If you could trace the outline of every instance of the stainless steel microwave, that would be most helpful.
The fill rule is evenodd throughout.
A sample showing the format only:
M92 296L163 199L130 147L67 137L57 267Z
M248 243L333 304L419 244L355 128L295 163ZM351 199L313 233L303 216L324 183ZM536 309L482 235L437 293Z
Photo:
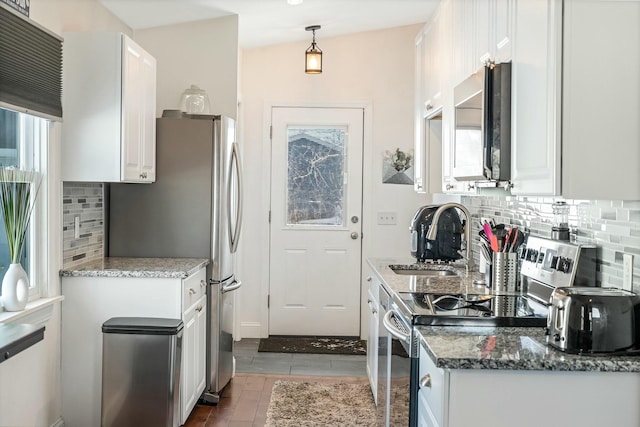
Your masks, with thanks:
M454 88L455 122L453 158L453 176L457 179L467 181L506 181L510 180L511 164L511 62L487 65L481 68Z

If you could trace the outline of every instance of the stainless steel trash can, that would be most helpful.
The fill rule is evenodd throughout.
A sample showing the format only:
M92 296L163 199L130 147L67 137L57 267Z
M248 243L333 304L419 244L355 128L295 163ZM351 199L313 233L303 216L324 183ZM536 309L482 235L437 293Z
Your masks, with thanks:
M179 392L182 345L183 323L180 319L129 317L110 318L102 325L103 339L101 423L103 427L176 427L180 425Z

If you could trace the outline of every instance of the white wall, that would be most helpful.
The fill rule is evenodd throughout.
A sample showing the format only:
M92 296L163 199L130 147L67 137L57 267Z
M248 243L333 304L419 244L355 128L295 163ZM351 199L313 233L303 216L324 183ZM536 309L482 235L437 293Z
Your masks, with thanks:
M58 305L53 310L52 316L45 324L45 340L4 363L0 367L0 394L2 402L0 413L0 425L51 426L61 423L62 405L60 394L60 309ZM30 18L42 26L59 35L67 31L120 31L132 35L132 31L95 0L30 0ZM49 163L48 167L50 196L49 203L49 239L48 282L45 286L44 296L55 296L60 294L60 279L58 274L62 261L62 245L61 198L62 184L60 180L60 167L61 163L59 141L54 141L49 147ZM59 136L59 125L55 131Z
M221 114L237 119L238 44L238 15L232 15L226 17L181 24L165 26L136 31L135 40L157 59L157 116L161 116L163 109L178 109L181 95L184 90L194 84L205 90L209 96L212 114Z
M410 185L382 184L382 152L398 147L404 150L413 149L414 51L414 39L422 24L324 39L321 32L317 36L317 43L323 51L323 74L307 76L304 72L304 52L311 41L242 50L240 123L245 179L245 214L240 251L241 262L239 276L244 281L239 296L238 328L236 338L267 336L268 252L268 217L269 195L265 188L265 169L268 165L263 145L268 139L265 134L265 104L280 101L289 103L342 103L354 101L371 102L372 108L371 139L365 142L363 220L363 257L376 257L409 255L409 222L417 207L427 202L426 196L417 195ZM381 211L397 212L397 226L376 225L376 213Z

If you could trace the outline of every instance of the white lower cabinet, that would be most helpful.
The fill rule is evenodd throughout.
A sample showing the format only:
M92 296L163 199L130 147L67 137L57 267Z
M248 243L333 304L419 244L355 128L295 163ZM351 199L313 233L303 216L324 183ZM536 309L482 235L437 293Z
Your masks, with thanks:
M366 309L368 313L368 329L366 354L367 372L374 401L377 406L378 400L377 392L378 378L378 358L379 348L378 344L379 320L379 280L375 274L370 271L366 278L366 282L368 285L368 292L367 305Z
M181 422L184 424L200 396L204 390L205 380L205 373L206 351L205 347L206 337L205 333L206 323L206 296L203 296L184 312L182 317L184 325L182 357L181 366L180 393L181 399Z
M418 425L432 427L465 427L477 425L500 427L578 426L585 427L613 426L620 427L636 427L640 425L640 411L636 410L640 395L640 374L625 372L597 372L476 369L438 369L424 348L420 347L418 407ZM532 408L543 408L542 412Z
M62 293L66 299L62 302L61 322L62 416L67 426L99 427L101 419L102 369L102 323L113 317L148 317L181 318L184 324L182 346L179 419L184 423L204 389L206 380L205 366L206 360L206 274L204 268L185 279L173 278L62 277Z
M367 343L367 372L375 403L377 404L377 389L378 357L378 326L379 322L378 311L378 303L370 291L369 292L368 302L369 314L369 327Z

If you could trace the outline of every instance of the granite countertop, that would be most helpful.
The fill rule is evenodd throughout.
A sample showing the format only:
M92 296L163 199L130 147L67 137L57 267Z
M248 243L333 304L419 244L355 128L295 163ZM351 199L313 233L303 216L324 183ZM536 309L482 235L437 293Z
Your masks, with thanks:
M376 258L367 260L380 276L387 291L399 293L408 292L450 294L483 295L481 294L519 295L519 292L494 292L484 284L484 274L477 272L470 272L467 276L464 266L457 264L433 264L417 263L414 258ZM398 269L428 269L453 270L457 275L435 277L397 274L389 267L391 265ZM473 283L478 281L482 283Z
M475 327L429 327L417 326L416 328L425 349L438 368L447 369L490 369L513 370L580 371L622 372L640 372L640 356L582 355L565 353L550 347L546 344L544 329L540 328Z
M101 277L124 278L185 278L209 264L210 260L206 259L192 258L145 258L123 257L109 257L99 260L93 261L68 269L64 269L60 271L60 276L65 277Z
M439 368L448 369L483 369L624 372L640 372L640 356L584 355L568 354L548 346L543 328L476 326L416 326L415 329L421 338L429 355ZM421 264L410 258L398 259L368 259L369 263L375 270L382 280L383 285L390 295L408 292L447 294L499 294L483 285L473 284L484 277L481 273L473 272L466 274L463 266ZM458 275L431 277L396 274L389 266L402 269L453 269ZM520 295L520 292L503 292L499 295ZM402 300L394 297L396 301Z

